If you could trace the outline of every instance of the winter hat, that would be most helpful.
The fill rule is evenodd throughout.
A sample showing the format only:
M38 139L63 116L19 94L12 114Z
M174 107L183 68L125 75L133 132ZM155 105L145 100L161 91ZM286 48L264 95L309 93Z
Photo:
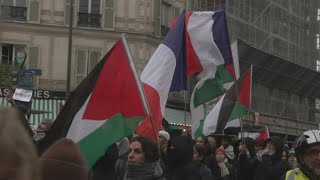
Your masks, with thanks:
M216 151L216 153L221 152L226 156L227 156L227 154L225 150L226 149L221 148L217 148Z
M170 140L170 136L168 132L164 131L159 131L160 136L161 134L168 142Z
M50 147L41 157L39 161L39 165L41 170L41 178L45 180L89 180L88 170L85 164L85 162L77 145L71 140L63 138L59 140Z

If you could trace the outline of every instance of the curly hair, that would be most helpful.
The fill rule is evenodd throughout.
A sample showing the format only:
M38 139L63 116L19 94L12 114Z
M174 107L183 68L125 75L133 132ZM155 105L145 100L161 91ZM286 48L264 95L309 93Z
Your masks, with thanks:
M134 141L140 142L142 147L142 151L144 152L146 161L147 163L152 162L156 162L159 158L159 151L157 145L151 140L145 137L140 136L136 136L131 139L131 142L136 142Z

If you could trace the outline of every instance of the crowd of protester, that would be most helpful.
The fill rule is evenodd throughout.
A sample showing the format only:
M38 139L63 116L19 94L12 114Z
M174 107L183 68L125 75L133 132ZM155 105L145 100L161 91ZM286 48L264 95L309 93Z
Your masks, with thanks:
M159 131L158 142L154 142L148 138L136 135L124 138L109 148L92 169L88 169L80 150L72 140L63 138L57 141L41 155L37 150L37 143L33 138L33 133L26 128L27 124L21 112L13 108L0 109L0 134L1 143L0 150L2 157L0 164L0 179L31 180L105 180L213 180L289 180L304 179L315 180L320 178L320 130L309 130L298 136L292 148L285 144L283 139L274 135L265 141L255 140L248 137L241 139L235 139L230 136L201 136L193 139L190 135L171 136L167 131ZM52 120L46 120L37 127L38 132L46 133L52 124Z

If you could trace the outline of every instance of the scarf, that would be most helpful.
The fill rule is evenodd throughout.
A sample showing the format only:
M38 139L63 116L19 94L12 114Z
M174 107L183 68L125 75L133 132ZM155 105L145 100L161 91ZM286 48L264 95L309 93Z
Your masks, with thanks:
M221 162L223 163L219 163L219 164L221 171L221 177L224 177L230 174L229 170L228 169L225 164L226 163Z
M159 163L158 162L154 163L153 161L153 163L135 164L127 164L127 171L124 180L149 180L156 179L162 177L162 175L163 173Z

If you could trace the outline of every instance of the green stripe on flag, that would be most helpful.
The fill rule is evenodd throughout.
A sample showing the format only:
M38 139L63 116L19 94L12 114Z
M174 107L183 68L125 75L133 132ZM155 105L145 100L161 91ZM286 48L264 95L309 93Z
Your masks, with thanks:
M139 117L125 118L121 114L117 114L105 122L102 126L95 130L95 131L78 142L78 144L86 160L88 167L92 168L98 159L105 154L106 150L114 143L118 141L122 138L133 134L134 130L144 117L140 116Z
M202 134L203 136L203 130L204 120L201 120L198 128L194 134L194 137L197 138L201 136Z
M196 89L194 97L194 105L195 107L199 106L199 105L211 100L216 97L224 93L224 86L222 86L226 83L234 81L233 77L232 76L224 67L224 65L219 65L218 67L217 65L217 70L215 76L215 78L211 79L207 79L202 86L198 89Z
M237 119L243 116L248 110L246 107L238 102L236 102L234 107L229 117L228 121L233 121L231 120Z

